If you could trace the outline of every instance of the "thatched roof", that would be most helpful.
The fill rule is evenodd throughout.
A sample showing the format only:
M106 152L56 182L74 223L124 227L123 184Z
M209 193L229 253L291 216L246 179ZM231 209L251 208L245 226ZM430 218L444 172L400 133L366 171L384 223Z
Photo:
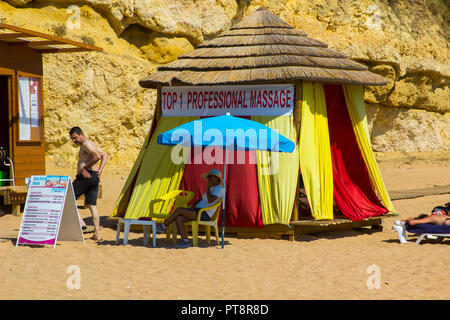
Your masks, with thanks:
M181 56L177 60L162 66L148 78L140 81L140 86L148 88L154 88L176 84L181 85L224 85L301 80L326 83L369 85L384 85L388 82L382 77L370 72L366 66L351 60L345 55L329 48L326 43L307 37L305 33L288 24L265 8L260 8L218 37L200 44L195 50Z

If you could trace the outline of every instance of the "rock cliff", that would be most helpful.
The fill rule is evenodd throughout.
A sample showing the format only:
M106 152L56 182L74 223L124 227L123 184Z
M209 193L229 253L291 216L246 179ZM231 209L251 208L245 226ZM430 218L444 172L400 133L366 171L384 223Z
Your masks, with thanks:
M112 164L130 166L137 154L150 126L156 98L155 91L142 89L137 81L152 73L159 64L166 63L191 50L203 41L214 37L260 6L264 6L292 25L304 31L311 37L328 43L330 47L345 53L351 58L367 65L372 71L389 79L388 86L366 88L366 102L374 151L426 151L450 149L450 94L449 29L450 11L445 0L418 0L402 1L374 0L370 1L306 0L240 0L111 0L55 0L51 1L31 0L10 0L0 2L0 17L9 23L104 47L104 53L49 54L44 57L45 90L47 161L66 166L73 165L77 150L69 141L67 132L71 126L78 125L110 154Z

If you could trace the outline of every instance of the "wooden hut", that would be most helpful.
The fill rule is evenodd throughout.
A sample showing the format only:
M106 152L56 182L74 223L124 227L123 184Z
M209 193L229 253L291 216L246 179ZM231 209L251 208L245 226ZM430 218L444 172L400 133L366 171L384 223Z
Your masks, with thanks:
M293 235L295 230L306 231L305 227L315 227L345 224L352 226L380 225L381 217L394 210L380 175L370 144L363 97L363 86L381 86L387 83L384 78L369 71L365 65L348 59L346 55L329 48L327 44L311 38L264 8L260 8L217 37L201 44L194 50L163 66L147 78L140 81L142 87L156 89L158 98L153 124L111 216L133 218L149 215L148 205L151 199L178 188L194 191L198 199L204 191L199 174L215 165L195 164L195 154L191 154L191 161L186 165L166 166L170 159L161 155L170 153L170 148L156 144L157 134L198 117L229 113L238 116L246 116L276 129L296 142L296 151L291 155L280 155L279 172L268 177L261 175L261 162L268 154L256 152L257 164L227 166L227 231L250 234ZM234 107L220 102L221 91L247 90L248 95L254 95L248 109L245 102L236 102ZM283 85L290 104L288 111L275 111L283 102L266 99L272 91L274 97ZM223 172L223 165L214 167ZM154 172L151 167L158 167L158 173ZM247 159L255 156L247 153Z
M102 51L102 48L27 29L21 28L0 22L0 146L7 150L14 167L14 173L11 166L4 166L0 162L0 171L7 172L10 180L14 176L14 182L16 186L25 186L25 179L33 175L45 175L45 150L44 127L43 75L42 54L49 53L79 52L84 51ZM2 192L5 198L5 202L9 205L11 189L7 183Z

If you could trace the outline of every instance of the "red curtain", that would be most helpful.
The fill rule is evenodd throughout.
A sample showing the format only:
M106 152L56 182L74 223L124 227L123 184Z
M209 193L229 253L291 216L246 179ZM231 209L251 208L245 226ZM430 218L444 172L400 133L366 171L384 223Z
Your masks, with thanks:
M341 85L324 85L325 96L327 108L333 171L334 197L334 201L343 214L354 221L359 221L367 217L378 216L388 212L376 195L372 188L367 170L356 140L347 108L344 94Z
M256 155L254 151L229 151L227 163L226 192L226 204L225 227L239 227L262 228L263 224L259 199L259 193L257 177ZM202 148L191 148L191 162L186 164L184 173L181 184L180 189L194 191L194 200L199 200L206 191L206 180L201 179L201 174L214 168L224 174L224 165L215 163L211 164L206 164L202 157ZM215 158L221 154L225 158L225 151L220 148L215 148L213 152L208 150L205 152ZM223 218L220 214L219 219L220 226Z

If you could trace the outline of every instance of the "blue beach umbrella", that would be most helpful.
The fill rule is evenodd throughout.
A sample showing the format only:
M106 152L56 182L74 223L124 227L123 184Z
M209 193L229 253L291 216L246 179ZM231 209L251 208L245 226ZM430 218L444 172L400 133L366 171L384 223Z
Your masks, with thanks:
M295 146L294 142L288 139L274 130L260 123L247 119L235 117L228 114L226 115L195 120L182 125L158 135L157 140L158 144L173 146L178 145L186 147L220 147L225 149L224 178L224 192L226 189L226 173L228 150L244 150L249 151L254 150L278 152L293 152ZM225 191L222 205L222 249L224 247L225 219Z

